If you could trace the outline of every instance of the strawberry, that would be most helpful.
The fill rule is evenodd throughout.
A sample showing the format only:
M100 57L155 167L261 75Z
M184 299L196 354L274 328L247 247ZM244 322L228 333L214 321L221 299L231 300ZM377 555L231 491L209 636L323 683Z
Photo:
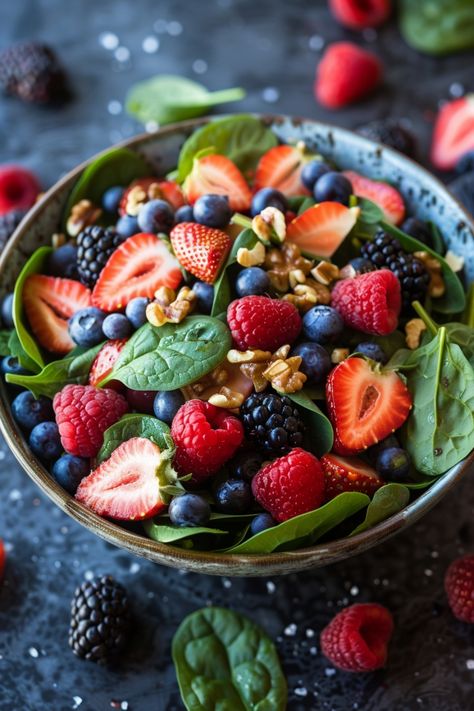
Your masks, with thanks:
M232 245L232 240L224 231L195 223L189 223L183 222L176 225L172 230L170 234L171 243L175 254L181 265L200 280L211 284L215 281Z
M435 124L431 148L431 160L434 166L441 170L452 170L460 158L469 151L474 150L474 94L470 94L463 97L447 103L440 109Z
M174 181L166 181L160 180L154 177L147 177L145 178L140 178L132 182L128 188L124 192L119 205L119 214L122 216L127 214L127 206L129 194L133 188L140 187L147 193L151 185L155 183L161 194L155 192L153 196L155 198L159 197L169 203L175 210L185 204L184 197L180 188Z
M113 253L107 262L97 281L92 294L92 301L94 305L109 313L125 307L130 300L136 297L146 297L151 298L160 286L164 286L174 289L179 285L182 279L182 274L177 260L171 253L166 243L154 234L140 233L125 240Z
M330 453L323 456L320 461L325 477L325 499L330 500L342 492L351 491L355 491L365 493L372 496L384 483L375 470L360 459L355 457L350 457L346 458Z
M148 519L165 508L162 487L176 481L176 476L170 464L170 451L161 452L158 446L147 438L135 437L122 443L113 451L112 455L88 476L81 481L76 493L76 499L99 515L119 520L127 520Z
M110 373L121 351L127 342L127 339L115 339L108 341L104 344L95 358L90 369L88 381L89 385L96 386ZM121 384L117 381L112 381L107 383L107 387L115 389L121 389Z
M384 212L385 218L388 222L397 225L403 221L405 214L405 206L404 201L400 193L392 186L385 182L381 181L372 180L353 171L344 171L343 173L351 183L353 188L353 192L356 196L370 200L376 204Z
M234 163L224 155L212 154L203 157L194 159L192 171L187 177L183 186L184 193L188 201L192 204L200 197L209 193L213 194L224 195L228 197L230 206L233 211L247 211L250 207L252 194L249 187L243 175Z
M288 240L298 245L302 251L321 257L331 257L336 251L355 224L361 210L357 207L349 208L337 202L323 202L310 208L291 221L287 228L286 236Z
M2 540L0 538L0 584L2 580L5 568L6 560L6 554L4 544Z
M380 441L402 426L409 414L412 404L411 395L400 377L393 371L383 371L379 365L372 367L368 361L358 357L352 357L337 365L329 375L326 385L326 397L329 414L334 429L336 440L333 450L340 454L355 454Z
M379 26L387 20L391 12L392 8L391 0L329 0L329 6L332 13L336 20L345 27L354 30L360 30Z
M317 68L314 90L316 100L325 107L331 109L337 109L357 101L371 93L381 81L383 71L381 62L376 55L350 42L338 42L330 45L324 54Z
M35 175L29 171L20 166L14 165L4 165L0 167L0 216L13 210L22 209L27 210L35 203L41 188Z
M39 343L47 350L54 353L65 354L74 348L75 344L70 337L68 331L68 320L76 311L91 305L91 292L78 281L35 274L29 276L24 283L22 298L24 309L32 330Z
M312 156L306 155L303 150L298 147L286 145L280 145L272 148L261 157L257 166L254 183L254 190L257 191L265 187L270 187L276 189L288 197L309 193L301 181L301 172L305 163L311 160Z

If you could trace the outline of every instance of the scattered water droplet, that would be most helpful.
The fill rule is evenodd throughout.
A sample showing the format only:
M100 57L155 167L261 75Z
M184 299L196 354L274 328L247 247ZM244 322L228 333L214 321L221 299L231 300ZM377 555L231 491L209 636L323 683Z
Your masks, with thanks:
M77 696L73 696L73 704L72 709L76 709L81 705L83 700L81 697Z
M152 35L145 37L142 43L142 48L145 53L152 54L158 51L160 44L158 38Z
M122 103L116 100L113 100L108 103L108 112L112 115L116 115L120 114L122 110Z
M274 593L276 589L276 585L271 581L267 581L266 585L267 591L269 594L273 594Z
M325 41L323 37L319 35L312 35L309 39L308 43L309 47L312 51L320 51L324 46L325 45Z
M450 95L454 98L459 98L463 96L465 92L465 89L463 85L459 82L454 82L449 86L449 91Z
M207 72L208 68L208 64L205 60L201 59L197 59L193 61L192 67L193 71L197 74L203 74Z
M117 35L111 32L104 32L99 35L99 42L102 46L104 48L108 50L114 50L118 47L119 43L119 39Z
M307 689L304 687L296 687L294 690L295 695L301 697L306 697L308 693Z
M130 58L130 51L127 47L121 46L115 50L114 55L115 59L119 62L127 62Z
M165 33L167 29L167 21L163 19L159 19L154 22L153 27L155 31L159 34Z
M39 657L39 653L37 649L34 647L30 647L28 651L29 655L33 658L37 658Z
M284 630L284 634L287 636L295 636L297 631L297 625L294 623L290 623Z
M182 33L183 29L183 27L181 23L177 21L171 21L167 23L166 28L167 33L171 36L178 36Z
M280 96L279 90L275 87L266 87L262 93L262 98L265 102L269 103L273 103L277 102Z
M470 659L466 660L466 666L468 670L474 670L474 659Z

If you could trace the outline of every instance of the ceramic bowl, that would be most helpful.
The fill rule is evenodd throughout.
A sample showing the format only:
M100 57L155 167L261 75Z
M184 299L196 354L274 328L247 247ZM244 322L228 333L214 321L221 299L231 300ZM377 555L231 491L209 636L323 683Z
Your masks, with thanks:
M3 383L0 401L0 424L9 446L26 472L54 503L74 519L107 541L150 560L169 566L207 574L248 576L285 574L327 564L350 557L383 541L417 520L443 498L474 464L474 454L450 470L402 511L371 529L353 537L316 545L301 550L261 555L235 555L185 550L158 543L98 516L77 502L58 485L32 453L11 415ZM372 178L386 179L398 187L403 194L410 212L438 224L449 248L465 257L468 276L474 280L474 225L471 218L438 180L414 162L400 154L348 131L314 121L280 116L261 117L282 140L292 139L303 140L310 148L333 160L340 168L356 170ZM39 246L50 243L51 234L57 230L62 210L72 186L88 161L60 180L29 213L15 233L0 260L0 282L2 294L12 289L18 274L27 257ZM159 176L175 166L180 147L193 130L209 120L205 118L165 127L155 133L138 136L121 144L145 155Z

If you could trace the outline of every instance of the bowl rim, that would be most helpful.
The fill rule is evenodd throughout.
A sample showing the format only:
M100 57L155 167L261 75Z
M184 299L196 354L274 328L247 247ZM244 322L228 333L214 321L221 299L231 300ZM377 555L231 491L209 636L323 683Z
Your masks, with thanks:
M467 474L474 461L474 452L435 480L433 484L399 512L369 529L353 536L288 552L276 552L265 554L233 554L180 548L161 543L124 528L119 524L99 516L78 502L59 485L30 451L26 441L12 417L4 383L0 383L0 428L10 449L22 467L39 488L63 511L81 525L110 543L163 565L218 575L255 575L282 574L333 563L365 550L388 539L399 530L416 521L440 501L449 490ZM60 178L41 198L26 215L14 232L0 257L0 278L8 259L36 219L48 206L57 193L78 177L89 164L112 149L120 147L139 149L141 144L162 136L184 130L192 130L221 116L205 116L171 124L150 133L144 132L113 145L87 159ZM474 232L474 220L440 180L417 162L385 146L370 140L347 129L313 119L281 115L252 113L267 125L277 124L289 120L295 123L307 122L327 131L334 130L352 140L356 138L360 145L368 150L381 149L401 163L411 163L420 174L420 179L447 193L457 206L467 226Z

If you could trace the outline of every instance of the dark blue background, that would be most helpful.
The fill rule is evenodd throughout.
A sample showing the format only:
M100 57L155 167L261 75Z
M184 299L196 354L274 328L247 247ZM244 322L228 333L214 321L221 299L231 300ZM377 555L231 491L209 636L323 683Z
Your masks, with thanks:
M170 640L181 619L189 612L211 602L235 608L261 623L276 640L289 681L290 711L306 709L385 711L405 710L462 711L471 705L474 671L473 631L452 619L442 591L443 572L451 558L472 549L474 496L468 479L418 525L386 544L352 561L291 578L233 580L181 574L133 557L100 541L70 520L38 492L2 444L0 450L0 535L7 543L9 558L6 580L0 592L0 710L5 711L61 711L72 708L93 711L121 708L133 711L182 709L170 657ZM87 156L141 130L122 110L125 91L134 81L158 73L182 74L202 81L212 90L240 84L249 91L245 102L228 108L290 113L316 117L353 128L370 119L387 115L406 118L419 139L421 160L426 156L433 117L440 102L472 86L472 54L437 60L420 56L405 46L393 23L379 32L368 31L355 39L374 49L384 58L387 80L374 98L333 115L317 106L312 97L313 72L324 42L356 37L338 27L329 16L325 2L258 0L161 0L3 1L0 11L0 47L25 38L42 39L56 47L71 77L76 99L60 112L30 107L13 100L0 100L0 162L16 161L35 169L46 187ZM127 586L136 612L136 632L130 652L118 669L106 670L76 659L67 648L68 605L75 586L84 575L111 572ZM351 602L367 600L386 603L395 615L396 629L387 670L373 674L353 676L335 671L319 653L318 632L338 609ZM101 42L101 33L112 33L117 39L117 50L107 50ZM159 51L146 54L141 44L149 36L159 40Z

